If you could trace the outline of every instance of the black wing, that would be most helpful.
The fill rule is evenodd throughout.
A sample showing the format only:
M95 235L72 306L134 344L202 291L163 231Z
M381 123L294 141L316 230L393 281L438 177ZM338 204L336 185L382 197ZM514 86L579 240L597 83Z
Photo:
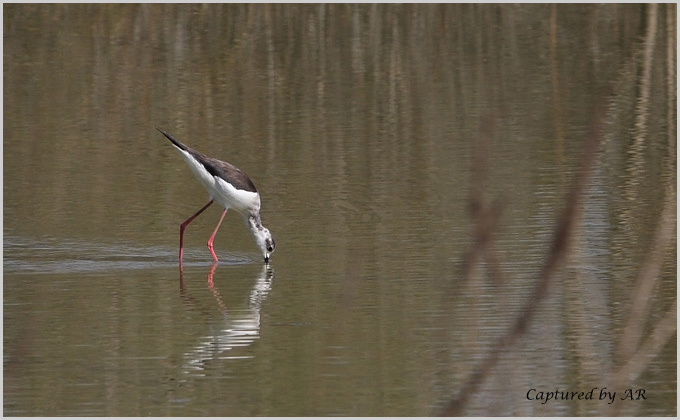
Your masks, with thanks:
M178 148L191 154L198 162L202 164L212 176L219 177L233 185L237 189L252 192L257 192L256 187L247 175L239 169L233 165L207 156L185 145L177 140L169 134L157 127L156 128Z

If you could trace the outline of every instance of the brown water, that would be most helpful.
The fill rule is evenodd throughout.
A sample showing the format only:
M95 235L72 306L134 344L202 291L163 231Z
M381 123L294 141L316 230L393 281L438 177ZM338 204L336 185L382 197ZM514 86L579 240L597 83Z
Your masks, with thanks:
M659 325L673 313L676 299L676 237L658 241L655 232L675 232L676 138L675 5L582 5L578 6L412 5L4 5L3 414L8 415L178 416L435 415L455 396L527 304L548 255L557 221L577 171L590 124L601 121L605 129L567 258L562 261L526 332L505 349L462 410L464 415L676 415L676 325L664 336ZM278 242L269 267L265 267L243 221L229 212L214 243L221 264L213 266L205 244L221 212L214 205L187 228L184 273L177 264L178 225L206 202L208 197L156 126L204 153L234 163L252 177L262 196L262 218ZM461 268L476 239L469 199L478 192L486 203L503 203L489 246L468 272ZM530 391L591 391L596 400L542 400ZM488 140L487 171L473 172L473 156ZM641 339L624 346L631 317L642 321ZM621 383L611 379L626 361L639 365L635 374ZM651 267L649 296L636 286L643 267ZM621 400L626 389L644 389L647 399ZM613 405L597 399L603 387L618 392ZM635 299L649 305L635 313Z

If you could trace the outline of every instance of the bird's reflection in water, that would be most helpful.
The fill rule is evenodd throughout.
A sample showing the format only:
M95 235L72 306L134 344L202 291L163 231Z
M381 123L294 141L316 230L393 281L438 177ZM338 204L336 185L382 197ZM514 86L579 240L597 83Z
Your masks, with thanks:
M247 356L228 355L234 348L248 346L259 338L260 322L260 309L270 290L274 275L273 270L265 264L250 292L247 308L228 309L221 297L219 290L214 284L213 278L217 267L216 263L211 266L207 276L208 287L214 297L222 315L222 319L216 323L212 322L210 326L212 333L201 338L198 344L183 355L183 370L187 373L192 373L202 375L212 361L253 357ZM183 273L180 267L180 295L184 302L193 305L195 301L184 288Z

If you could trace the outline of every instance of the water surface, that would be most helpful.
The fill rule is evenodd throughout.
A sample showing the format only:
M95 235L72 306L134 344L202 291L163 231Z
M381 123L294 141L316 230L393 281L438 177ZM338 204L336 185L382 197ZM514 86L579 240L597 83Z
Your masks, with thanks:
M465 387L469 378L528 303L549 253L558 219L578 170L590 126L599 122L604 130L567 256L562 261L525 334L506 349L462 410L463 415L628 415L671 416L676 414L676 337L647 341L673 310L676 294L675 235L664 241L663 231L674 232L676 170L675 91L675 5L4 5L3 414L14 416L248 416L408 416L436 414ZM212 206L186 229L183 270L177 263L178 225L208 201L205 193L156 125L195 149L238 166L252 177L262 196L262 220L276 238L277 250L266 267L240 217L229 212L214 243L220 264L214 265L205 246L221 210ZM526 398L529 389L577 391L617 387L611 378L624 360L643 360L639 372L615 390L645 389L648 400L607 402L558 400L544 403ZM643 267L653 267L651 293L642 297L642 334L633 346L623 347ZM475 196L484 209L499 208L488 242L481 248L470 201ZM482 251L469 267L465 264L474 249Z

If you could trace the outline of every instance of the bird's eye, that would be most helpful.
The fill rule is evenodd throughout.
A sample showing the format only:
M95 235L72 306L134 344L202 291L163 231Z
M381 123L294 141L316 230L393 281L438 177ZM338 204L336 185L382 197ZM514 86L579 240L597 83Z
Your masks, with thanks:
M273 252L274 251L274 247L270 245L270 246L267 247L267 249L269 252Z

